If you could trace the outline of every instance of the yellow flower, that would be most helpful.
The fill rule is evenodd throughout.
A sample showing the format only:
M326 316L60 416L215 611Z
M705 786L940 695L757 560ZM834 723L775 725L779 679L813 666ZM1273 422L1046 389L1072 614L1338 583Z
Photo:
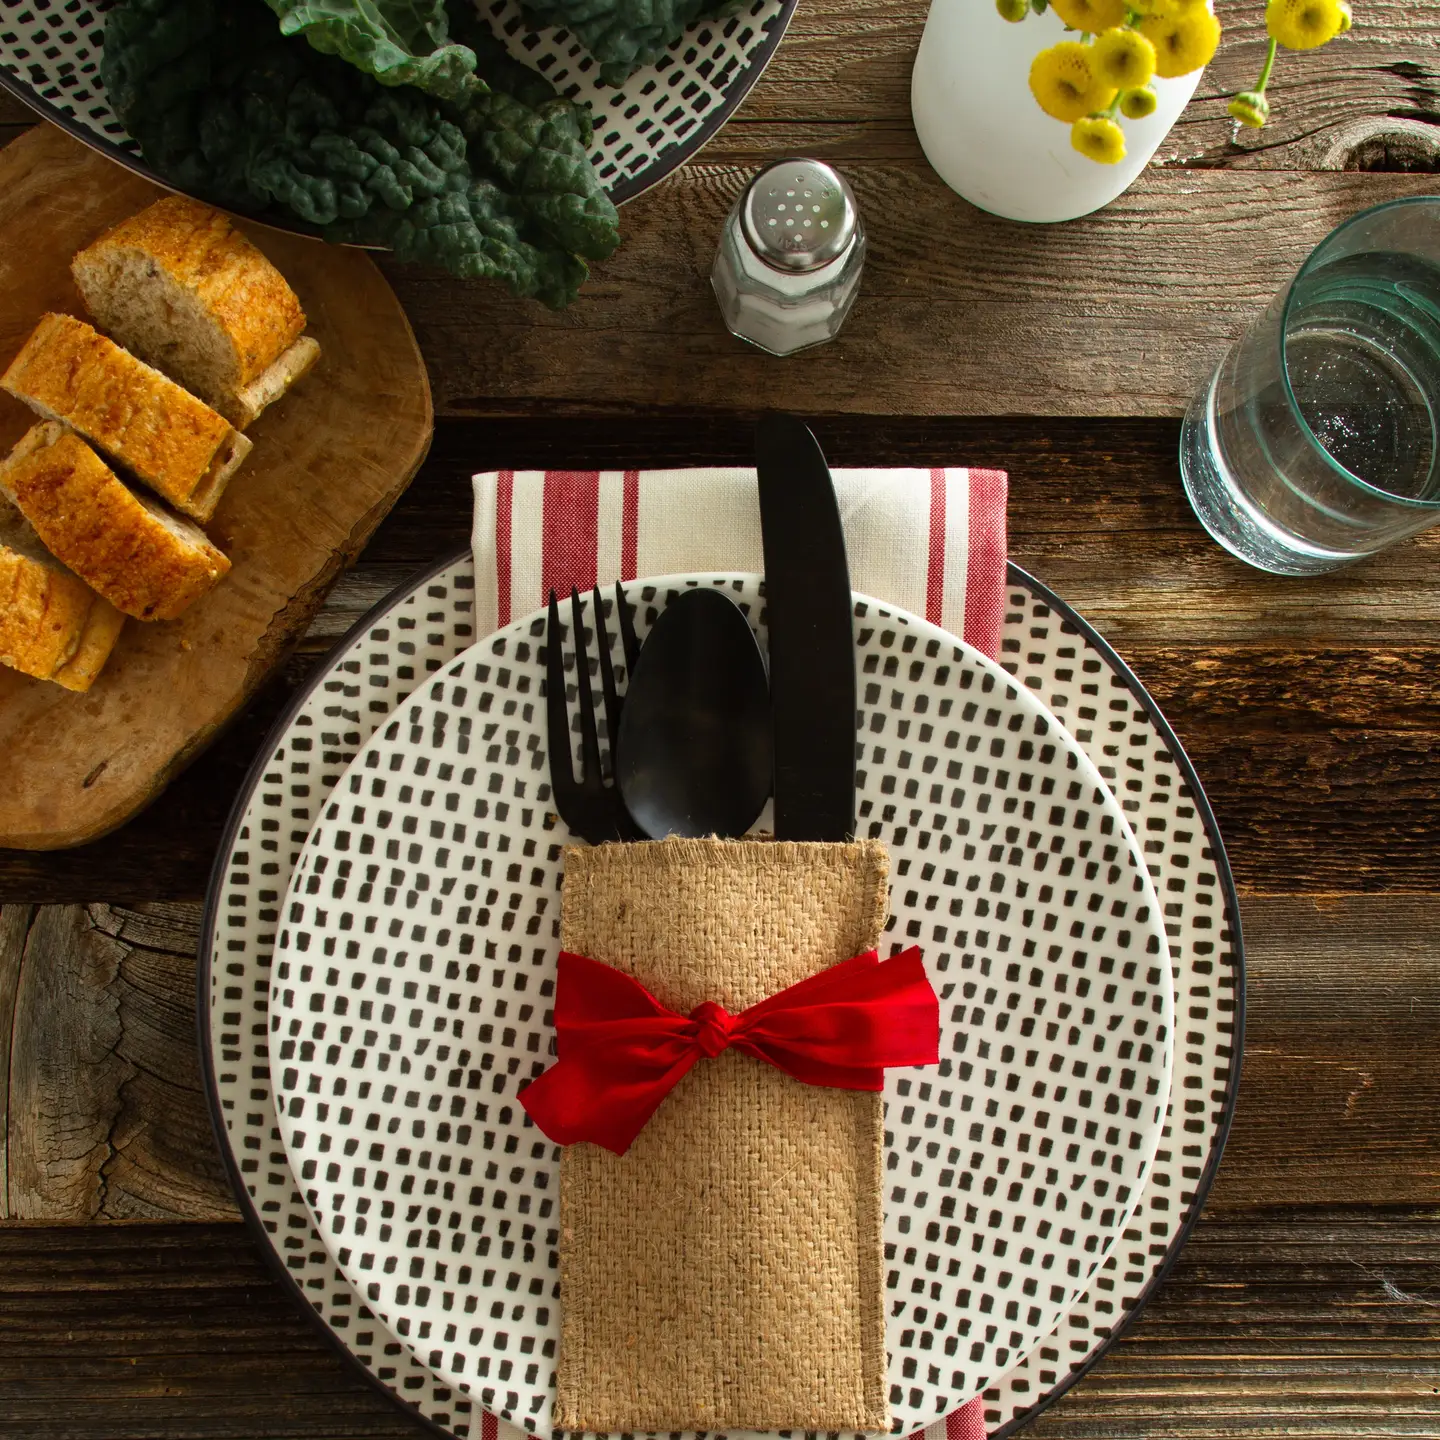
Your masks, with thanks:
M996 8L1001 17L1007 21L1017 23L1024 20L1030 11L1029 0L996 0Z
M1348 0L1337 0L1341 15L1340 33L1346 33L1351 27L1353 18L1351 6Z
M1086 33L1093 34L1125 23L1127 11L1126 0L1051 0L1050 7L1068 27Z
M1126 153L1124 135L1121 127L1108 117L1090 116L1076 121L1072 127L1071 136L1072 147L1091 160L1104 164L1114 164L1123 159Z
M1107 106L1116 91L1096 76L1091 66L1090 48L1075 42L1062 42L1038 54L1030 69L1029 82L1032 92L1042 109L1055 119L1071 122Z
M1154 113L1157 106L1157 95L1153 88L1147 87L1127 91L1120 97L1120 112L1127 118L1136 120L1145 118Z
M1348 26L1348 18L1339 0L1269 0L1266 11L1267 28L1271 36L1282 45L1295 51L1321 47Z
M1228 113L1242 124L1257 129L1263 127L1269 116L1269 102L1263 92L1240 92L1230 100L1228 107Z
M1156 59L1154 46L1145 36L1129 28L1112 28L1099 35L1093 43L1091 61L1093 70L1101 79L1121 90L1137 89L1146 86L1154 75Z
M1156 73L1163 78L1172 78L1189 73L1207 64L1214 55L1221 33L1219 22L1207 9L1198 6L1176 16L1152 16L1141 18L1138 27L1143 35L1151 41L1156 51ZM1308 3L1331 3L1331 0L1308 0ZM1272 5L1284 0L1271 0Z

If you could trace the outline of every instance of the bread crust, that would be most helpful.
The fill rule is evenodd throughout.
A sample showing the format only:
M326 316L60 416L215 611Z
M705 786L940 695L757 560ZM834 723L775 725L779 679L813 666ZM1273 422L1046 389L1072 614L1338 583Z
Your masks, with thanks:
M106 663L118 639L126 617L101 596L95 596L73 656L48 678L70 691L84 692L89 690Z
M47 679L70 660L76 650L94 595L82 582L4 545L0 545L0 662L33 677Z
M160 507L131 492L82 439L53 421L34 426L0 466L0 486L27 519L51 553L124 614L148 621L173 620L205 593L230 569L230 562L194 525L167 514Z
M218 406L222 414L241 430L245 429L262 411L281 397L318 362L321 352L320 344L311 337L303 336L297 340L255 380Z
M172 381L75 317L47 313L0 379L0 386L47 419L64 421L176 507L201 520L210 518L227 482L251 448L251 442L234 429L228 421Z
M88 691L109 656L125 618L78 578L58 567L0 542L0 663L37 679L52 680L71 690Z
M71 270L93 314L105 321L92 296L93 284L109 252L134 251L167 272L178 285L194 293L233 343L237 365L233 383L237 391L257 380L302 334L307 320L297 296L274 265L219 211L182 196L167 196L109 230L74 257Z

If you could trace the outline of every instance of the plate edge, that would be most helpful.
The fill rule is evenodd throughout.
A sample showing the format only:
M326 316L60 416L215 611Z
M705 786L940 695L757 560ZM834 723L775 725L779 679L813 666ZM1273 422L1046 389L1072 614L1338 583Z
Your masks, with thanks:
M1170 749L1177 767L1192 790L1202 826L1214 849L1218 881L1231 927L1236 983L1232 1065L1222 1113L1189 1214L1173 1238L1160 1265L1133 1304L1080 1366L1068 1371L1034 1406L992 1431L989 1440L1006 1440L1034 1421L1096 1367L1147 1306L1176 1264L1196 1225L1219 1168L1235 1111L1242 1068L1245 1015L1245 958L1238 894L1216 817L1193 765L1163 713L1125 660L1077 610L1023 568L1007 560L1007 584L1030 590L1082 633L1119 675ZM330 671L323 661L350 644L429 580L472 554L466 545L399 585L355 622L334 645L271 727L236 796L219 843L206 890L196 967L196 1009L201 1068L211 1125L246 1228L264 1252L264 1259L332 1349L373 1387L444 1440L454 1440L453 1434L404 1401L341 1342L284 1266L251 1202L227 1138L214 1074L209 995L219 895L231 849L247 804L281 736ZM0 85L9 77L0 70ZM796 0L787 0L791 14Z
M263 1262L294 1299L307 1320L352 1372L362 1377L369 1386L442 1440L455 1440L454 1433L407 1402L354 1354L318 1311L283 1262L250 1196L228 1140L215 1072L210 997L220 895L234 844L248 805L277 746L304 705L332 672L331 657L347 648L434 577L471 555L468 546L435 562L400 584L357 619L318 661L316 667L270 727L245 776L225 823L207 883L197 952L195 997L197 1038L202 1081L211 1128L246 1231L263 1255ZM466 1396L476 1420L471 1440L481 1440L484 1408Z
M1007 582L1031 591L1086 637L1122 680L1169 748L1177 769L1193 793L1201 824L1214 850L1217 878L1232 932L1233 965L1236 977L1231 1066L1222 1113L1189 1213L1171 1241L1160 1264L1126 1313L1114 1324L1105 1340L1087 1355L1082 1365L1068 1371L1035 1405L989 1433L989 1440L1006 1440L1037 1419L1098 1365L1144 1310L1175 1267L1198 1222L1223 1157L1237 1103L1243 1060L1245 1020L1245 955L1238 894L1217 820L1194 766L1170 724L1132 669L1097 629L1072 606L1026 570L1007 559Z

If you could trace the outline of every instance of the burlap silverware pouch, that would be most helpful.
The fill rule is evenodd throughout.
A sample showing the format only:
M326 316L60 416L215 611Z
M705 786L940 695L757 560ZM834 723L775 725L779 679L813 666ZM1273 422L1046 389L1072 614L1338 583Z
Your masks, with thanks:
M807 1085L732 1049L698 1065L677 1085L623 1158L586 1142L567 1147L561 1161L560 1347L554 1424L564 1430L602 1432L773 1429L884 1431L888 1426L882 1252L882 1106L879 1094ZM876 947L885 915L888 862L883 845L694 840L567 849L562 911L562 946L631 974L681 1014L709 999L736 1013L828 966Z

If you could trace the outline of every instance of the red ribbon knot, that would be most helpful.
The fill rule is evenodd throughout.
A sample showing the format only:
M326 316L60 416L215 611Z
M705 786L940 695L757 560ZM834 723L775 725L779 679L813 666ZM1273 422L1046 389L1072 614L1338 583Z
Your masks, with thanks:
M730 1047L735 1028L735 1017L715 1002L705 1001L691 1010L689 1018L696 1024L695 1035L696 1042L707 1057L714 1058Z
M589 1141L622 1155L672 1089L699 1060L735 1047L807 1084L876 1092L882 1088L884 1068L937 1063L940 1009L916 946L900 954L882 962L873 950L820 971L735 1015L707 999L685 1016L668 1009L634 978L596 960L563 950L559 956L554 1013L557 1061L522 1092L520 1101L542 1132L561 1145Z

